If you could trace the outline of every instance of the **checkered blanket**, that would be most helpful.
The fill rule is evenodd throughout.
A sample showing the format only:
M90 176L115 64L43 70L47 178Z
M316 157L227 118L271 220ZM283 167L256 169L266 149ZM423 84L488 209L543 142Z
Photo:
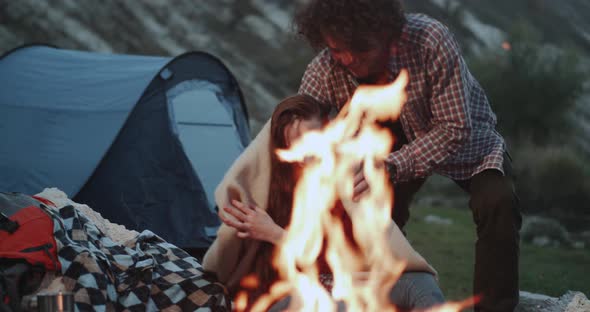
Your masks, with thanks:
M144 231L137 238L122 245L116 244L81 213L72 206L66 206L58 210L46 207L54 221L54 233L58 249L58 258L62 266L63 281L67 290L73 292L77 311L230 311L230 301L223 286L216 282L214 278L204 273L199 263L180 248L168 243L150 231Z

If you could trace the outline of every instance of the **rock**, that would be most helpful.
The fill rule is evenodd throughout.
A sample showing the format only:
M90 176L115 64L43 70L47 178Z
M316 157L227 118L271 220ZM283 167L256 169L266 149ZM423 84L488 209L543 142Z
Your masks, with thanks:
M445 218L439 216L433 215L428 215L424 217L424 221L427 223L431 224L450 225L454 222L451 219Z
M561 245L572 246L572 242L569 234L565 227L555 220L550 218L538 216L529 216L524 218L521 230L521 236L523 241L542 247L547 246L552 246L556 247Z
M565 294L558 298L524 291L520 291L520 301L515 311L516 312L590 312L590 301L583 293L576 291L567 291Z
M574 312L583 311L587 312L590 311L590 301L584 294L579 292L575 292L571 297L571 299L568 304L566 308L565 312Z
M578 249L584 249L585 247L585 242L581 241L575 241L572 246L573 248Z
M536 246L543 247L551 246L552 247L558 247L561 245L559 241L560 240L555 240L550 238L550 237L543 235L541 236L536 236L532 239L531 243Z
M577 233L572 233L572 239L576 241L575 245L573 246L578 249L578 246L584 246L581 248L585 248L590 247L590 231L583 231L585 232Z

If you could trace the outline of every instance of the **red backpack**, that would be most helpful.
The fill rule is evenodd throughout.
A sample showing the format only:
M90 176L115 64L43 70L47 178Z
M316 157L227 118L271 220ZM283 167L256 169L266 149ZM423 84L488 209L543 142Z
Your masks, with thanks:
M0 202L0 212L7 211L13 211L12 215L0 214L0 258L17 259L21 259L25 260L32 265L42 265L46 270L61 271L61 266L57 259L57 248L53 233L53 220L41 205L56 206L48 200L42 198L16 193L1 193L2 199Z

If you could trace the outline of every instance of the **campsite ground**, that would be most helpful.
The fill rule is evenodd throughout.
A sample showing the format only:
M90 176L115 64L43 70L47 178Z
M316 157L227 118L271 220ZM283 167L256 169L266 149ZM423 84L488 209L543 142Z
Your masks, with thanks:
M460 300L468 298L471 294L472 276L474 255L475 227L468 209L433 207L418 205L411 208L411 219L407 226L408 237L414 248L418 250L439 272L440 284L445 295L450 300ZM520 289L526 291L558 297L564 294L568 290L580 291L590 296L590 284L587 277L587 269L590 262L590 249L573 249L562 247L539 247L527 244L521 244L520 271ZM429 215L433 215L453 220L451 225L427 223L423 219Z

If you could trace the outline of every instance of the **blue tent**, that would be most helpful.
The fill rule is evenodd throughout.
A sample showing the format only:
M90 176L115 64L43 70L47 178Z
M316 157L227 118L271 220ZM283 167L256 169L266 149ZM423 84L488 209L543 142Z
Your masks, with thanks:
M215 212L214 189L235 158L241 153L250 140L247 112L240 89L234 77L220 60L205 52L189 52L173 58L131 55L120 55L84 52L34 45L16 49L0 57L0 191L35 194L47 187L57 187L78 202L87 204L112 221L139 231L148 229L183 248L205 248L209 246L219 222Z

